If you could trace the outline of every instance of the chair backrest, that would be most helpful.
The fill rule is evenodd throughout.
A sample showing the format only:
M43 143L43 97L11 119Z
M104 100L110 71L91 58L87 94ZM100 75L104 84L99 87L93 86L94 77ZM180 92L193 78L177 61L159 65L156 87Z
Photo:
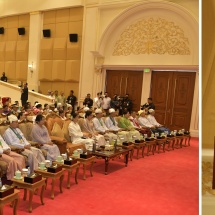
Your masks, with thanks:
M84 119L83 118L79 118L78 123L81 129L82 131L83 129Z
M0 134L3 138L3 136L5 132L9 126L8 124L6 125L0 125Z
M24 136L28 141L32 141L32 137L31 134L33 126L33 123L31 122L23 122L19 123L19 128L22 132Z

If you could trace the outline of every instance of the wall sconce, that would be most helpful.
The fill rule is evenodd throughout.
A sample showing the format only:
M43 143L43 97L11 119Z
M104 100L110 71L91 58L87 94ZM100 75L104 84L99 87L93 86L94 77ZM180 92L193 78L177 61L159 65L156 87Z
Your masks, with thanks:
M33 61L32 63L28 65L28 67L32 74L33 72Z

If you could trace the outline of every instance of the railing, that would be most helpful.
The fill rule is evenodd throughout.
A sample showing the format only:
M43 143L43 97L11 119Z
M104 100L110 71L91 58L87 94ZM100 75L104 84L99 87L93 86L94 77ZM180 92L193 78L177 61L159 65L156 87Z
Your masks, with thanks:
M20 97L21 99L21 88L13 84L6 82L0 81L0 96L3 97L10 97L12 101L12 102L17 101L19 101L21 105ZM42 104L49 103L47 104L51 104L52 103L52 99L45 95L29 90L28 93L28 101L34 104L35 101L37 101Z

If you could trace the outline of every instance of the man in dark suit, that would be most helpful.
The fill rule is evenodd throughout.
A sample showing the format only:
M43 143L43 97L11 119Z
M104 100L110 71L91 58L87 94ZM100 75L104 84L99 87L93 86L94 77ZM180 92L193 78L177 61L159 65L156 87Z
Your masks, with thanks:
M28 99L28 84L26 83L25 82L24 87L21 91L21 99L22 105L23 107L26 103Z
M1 81L7 82L7 77L5 76L5 72L3 72L1 79Z
M154 105L151 97L149 98L148 99L146 104L145 102L145 104L141 106L141 110L145 110L144 109L148 112L149 109L151 109L155 110L155 105Z
M74 91L72 90L71 89L70 94L67 99L67 103L71 105L73 107L73 111L74 113L74 109L77 99L75 95L74 97Z
M93 106L93 100L89 97L92 95L88 94L87 95L87 96L84 101L83 104L84 105L90 108Z

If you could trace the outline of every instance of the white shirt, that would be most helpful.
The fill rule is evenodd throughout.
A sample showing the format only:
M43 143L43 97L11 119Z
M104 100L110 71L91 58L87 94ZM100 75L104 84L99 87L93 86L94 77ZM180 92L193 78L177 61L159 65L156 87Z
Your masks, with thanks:
M116 118L111 118L114 120L115 124L114 126L112 119L111 121L110 117L107 117L105 121L106 127L110 130L117 131L121 129L118 127L118 124L116 120L114 119Z
M104 98L106 97L103 98L102 107L104 109L109 109L110 107L111 98L110 97Z
M101 106L102 100L100 98L96 97L94 99L94 104L96 105L93 105L97 108L100 108Z
M83 138L83 132L82 132L80 127L78 123L74 123L73 121L69 124L68 128L69 132L70 137L71 135L71 140L74 141L81 138L82 136Z
M146 117L141 117L141 115L138 119L138 123L139 122L141 126L144 126L148 128L152 128L153 126Z
M3 152L3 151L10 150L11 150L11 149L4 140L0 134L0 140L1 144L0 149L0 154L4 153Z
M31 144L28 142L19 128L13 129L13 131L10 127L5 131L4 136L4 138L7 144L10 145L20 148L24 148L24 146L29 145ZM22 137L19 139L16 134L17 133Z
M158 127L162 125L160 124L156 121L155 117L150 114L147 116L148 121L153 125Z
M102 118L99 119L95 117L92 121L93 121L94 125L96 131L101 132L103 132L104 134L104 132L109 130L106 126Z

